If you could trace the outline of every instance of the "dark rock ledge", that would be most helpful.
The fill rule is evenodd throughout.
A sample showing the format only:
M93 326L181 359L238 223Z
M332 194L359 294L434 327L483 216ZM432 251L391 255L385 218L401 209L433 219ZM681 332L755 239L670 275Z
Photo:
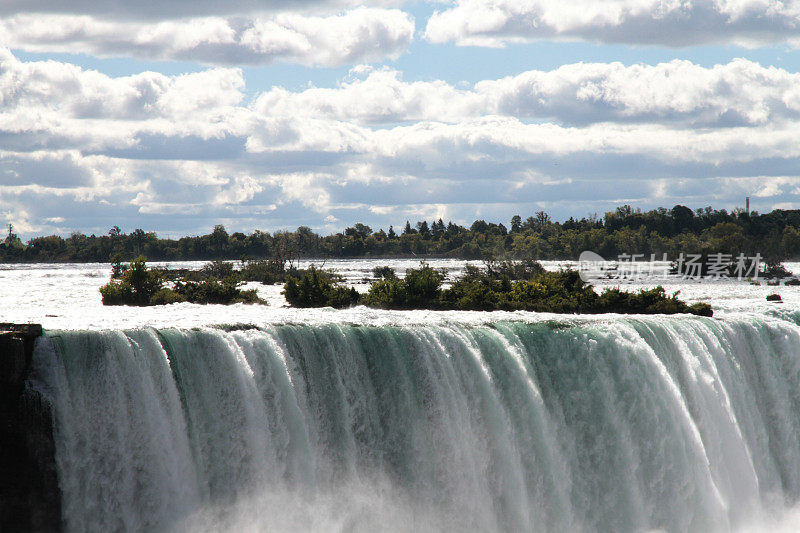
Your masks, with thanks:
M61 529L60 497L54 455L52 406L37 392L25 386L36 341L43 333L41 325L0 323L0 531L57 531Z

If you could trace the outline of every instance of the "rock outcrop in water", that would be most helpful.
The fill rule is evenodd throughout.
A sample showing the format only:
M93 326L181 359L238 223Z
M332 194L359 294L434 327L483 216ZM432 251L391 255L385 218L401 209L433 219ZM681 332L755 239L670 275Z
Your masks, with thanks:
M61 517L60 500L54 456L55 452L51 406L38 392L26 386L26 382L36 339L42 335L42 327L38 325L0 324L0 531L52 531L60 529Z

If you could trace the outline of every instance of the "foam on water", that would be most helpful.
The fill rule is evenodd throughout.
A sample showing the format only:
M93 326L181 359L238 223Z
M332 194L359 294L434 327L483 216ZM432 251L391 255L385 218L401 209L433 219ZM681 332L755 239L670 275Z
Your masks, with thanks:
M30 383L54 404L57 463L65 524L70 531L409 531L413 530L560 531L796 531L800 521L800 289L724 281L695 283L673 278L656 281L690 302L709 301L715 308L714 319L691 317L570 316L541 313L380 311L365 308L296 310L285 307L279 286L254 285L270 306L180 304L147 308L102 307L97 289L107 280L109 265L16 265L0 269L0 321L44 323L48 335L37 343ZM371 267L388 263L401 273L416 261L330 261L325 264L364 291ZM455 274L464 262L431 262ZM765 295L780 291L785 304L766 303ZM251 329L209 327L220 324L256 325Z
M36 346L33 386L44 392L55 406L57 458L66 524L71 531L147 530L164 531L426 530L543 531L717 531L770 529L797 523L792 507L800 495L800 329L794 322L773 318L728 317L724 319L645 317L532 322L496 321L488 325L455 323L368 326L328 323L268 325L258 329L226 332L218 329L139 329L124 331L51 331Z
M276 324L290 322L318 323L345 322L362 324L421 323L442 322L481 323L507 319L536 321L544 317L534 313L497 313L385 312L367 309L363 307L342 311L327 309L300 310L286 308L281 285L248 284L248 288L255 288L270 305L200 305L187 303L141 308L122 306L103 307L98 289L108 281L109 264L36 264L32 265L4 265L0 270L0 321L41 323L47 328L70 329L114 329L144 327L194 327L221 324ZM680 291L680 296L689 302L706 301L712 304L718 316L749 314L756 317L767 315L787 316L800 308L800 287L773 287L726 280L697 282L671 277L646 283L631 283L622 287L633 289L661 284L670 292ZM319 262L315 263L338 272L360 291L365 292L369 286L362 280L369 277L374 266L388 264L402 275L406 269L418 266L420 262L411 260L352 260ZM466 262L455 260L434 260L429 263L436 268L445 268L453 280ZM201 268L202 262L155 264L175 268ZM778 291L784 299L784 304L766 303L765 296ZM544 262L550 270L575 264L567 262ZM790 268L800 271L800 265L789 264ZM605 280L601 285L615 285L613 281Z

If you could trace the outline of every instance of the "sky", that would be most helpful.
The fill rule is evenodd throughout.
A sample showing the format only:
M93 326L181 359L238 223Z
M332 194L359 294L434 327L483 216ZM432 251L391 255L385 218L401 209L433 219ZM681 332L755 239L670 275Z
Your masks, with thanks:
M375 229L440 218L468 225L476 219L506 223L516 213L524 218L544 209L556 220L605 213L624 203L645 209L680 205L734 209L751 196L751 208L761 211L800 208L800 0L457 0L453 1L249 0L1 0L0 5L0 222L11 223L23 239L45 234L106 233L112 225L172 236L205 234L221 223L231 232L273 231L306 225L325 235L362 221Z

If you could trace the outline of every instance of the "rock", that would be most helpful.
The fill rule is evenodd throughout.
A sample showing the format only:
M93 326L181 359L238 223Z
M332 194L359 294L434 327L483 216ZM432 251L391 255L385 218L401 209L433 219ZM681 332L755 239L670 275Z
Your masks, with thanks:
M767 301L780 303L781 301L782 303L782 299L780 295L776 293L772 293L774 294L767 295L766 298Z
M25 386L36 339L42 335L42 326L35 324L23 325L0 323L0 531L57 531L61 529L61 509L54 453L53 418L50 404L37 392Z

